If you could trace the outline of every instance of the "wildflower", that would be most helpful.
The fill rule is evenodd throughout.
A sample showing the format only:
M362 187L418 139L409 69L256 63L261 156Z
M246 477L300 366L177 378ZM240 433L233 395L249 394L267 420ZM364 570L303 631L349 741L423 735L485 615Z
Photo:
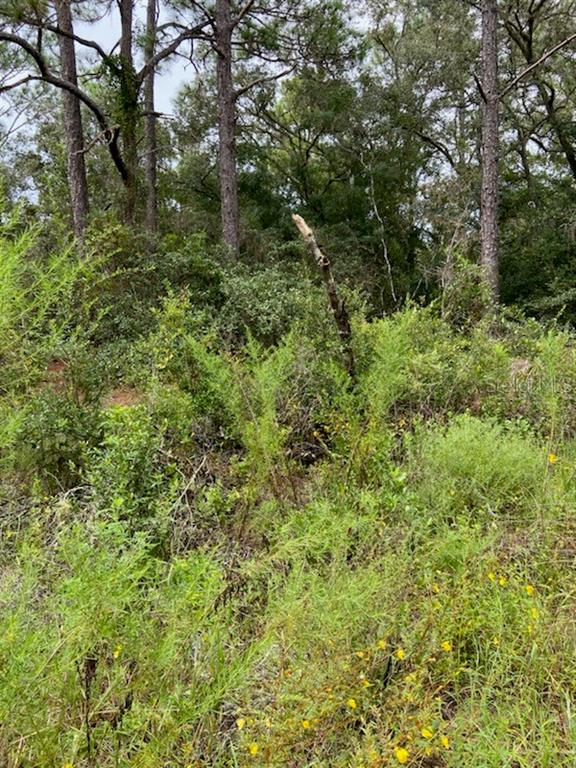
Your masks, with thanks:
M528 596L532 597L535 593L535 587L529 584L525 586L525 590Z
M499 585L501 586L505 586L507 583L508 579L504 576L500 576L499 579Z
M359 658L364 658L365 654L364 651L358 651L354 654Z
M113 653L113 657L114 659L118 659L122 651L123 647L124 646L120 643L115 646Z
M393 751L397 761L402 765L406 764L409 760L410 754L404 747L398 747Z
M494 646L498 647L500 643L500 641L498 637L496 636L494 636L491 641Z
M427 758L428 757L432 756L433 752L433 749L429 746L424 749L424 754Z
M383 639L378 641L378 648L382 650L386 649L387 645L387 641Z
M404 649L400 648L396 650L395 655L398 660L404 660L406 655Z
M558 460L558 458L556 454L554 453L549 453L548 458L548 462L551 464L555 464Z
M437 594L440 592L440 588L438 584L437 583L433 583L432 587L433 591Z
M433 731L430 729L425 727L421 729L421 734L424 738L428 740L433 738Z
M309 720L308 719L304 719L301 721L301 725L303 729L309 729L311 726L311 724Z
M416 674L413 672L408 674L404 677L404 681L407 683L411 683L415 682L417 678Z
M530 614L533 619L538 619L539 617L539 612L537 608L533 607L530 611Z
M447 640L442 642L441 646L443 651L447 653L451 652L452 650L452 645L450 641Z
M351 709L356 709L357 707L357 703L355 699L353 698L349 698L347 701L347 706Z
M362 683L363 687L368 688L372 685L368 679L364 678L362 681Z
M244 718L238 718L236 721L236 723L238 730L242 730L245 726L246 722Z
M446 735L442 735L440 738L440 742L445 749L449 749L450 743L449 744L449 739Z
M248 750L250 754L254 756L258 753L259 749L259 745L254 742L248 745Z
M73 764L70 762L66 762L65 764L64 762L63 768L73 768Z
M487 575L488 579L493 582L496 580L496 574L495 576L494 572L490 571Z

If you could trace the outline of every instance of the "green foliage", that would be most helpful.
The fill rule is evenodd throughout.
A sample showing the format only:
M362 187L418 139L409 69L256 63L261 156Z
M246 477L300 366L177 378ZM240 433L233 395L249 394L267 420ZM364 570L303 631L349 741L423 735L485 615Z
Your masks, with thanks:
M164 480L158 460L159 440L160 436L156 431L149 414L144 406L125 407L113 405L106 413L103 422L103 438L99 447L92 452L90 465L87 475L97 506L115 518L134 521L137 517L154 515L154 503Z
M463 334L435 308L410 307L390 318L353 321L358 378L351 386L332 336L306 316L274 347L253 339L231 352L184 292L170 294L153 314L154 330L144 341L101 348L94 356L112 390L85 401L74 392L95 391L86 369L90 346L71 346L63 391L42 388L13 410L2 399L5 500L0 525L0 758L7 767L116 765L297 766L388 768L401 763L462 768L518 762L523 768L571 765L576 733L549 725L562 721L575 693L571 510L575 489L572 392L574 361L571 335L514 320L503 324L498 339L479 326Z
M69 248L50 253L41 258L35 251L39 230L32 228L22 229L19 224L19 217L16 212L3 226L0 232L0 360L2 364L2 376L0 380L0 393L15 389L20 384L26 384L38 376L38 367L50 354L51 350L69 331L71 316L67 311L70 307L73 291L83 271L83 266Z
M551 491L546 487L547 469L546 447L535 439L525 425L516 423L505 425L463 414L450 422L444 433L436 428L414 439L418 449L411 460L425 505L429 510L450 512L456 515L472 511L476 514L483 509L489 514L504 511L511 515L530 508L530 506L544 501L545 494Z
M65 490L79 483L88 457L89 449L99 442L101 419L98 409L86 407L65 393L52 392L49 388L29 398L15 418L10 442L4 442L0 458L11 469L35 481L41 481L46 488L53 490Z

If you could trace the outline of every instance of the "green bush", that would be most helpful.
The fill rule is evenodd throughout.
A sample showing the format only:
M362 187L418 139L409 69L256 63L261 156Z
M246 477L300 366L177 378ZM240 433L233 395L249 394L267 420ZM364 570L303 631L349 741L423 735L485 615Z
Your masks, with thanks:
M33 484L39 480L47 491L66 490L82 482L83 473L89 459L90 450L99 443L102 435L100 414L99 410L82 404L69 394L54 392L47 388L32 396L26 404L22 405L11 435L11 441L2 446L3 461L7 466L7 470L15 472Z
M466 414L454 418L446 428L422 427L411 442L413 454L411 460L414 476L418 483L422 499L432 515L437 511L449 511L455 514L468 511L507 512L512 515L526 510L543 498L548 470L547 447L535 438L527 426L518 423L500 424L494 421L485 421Z

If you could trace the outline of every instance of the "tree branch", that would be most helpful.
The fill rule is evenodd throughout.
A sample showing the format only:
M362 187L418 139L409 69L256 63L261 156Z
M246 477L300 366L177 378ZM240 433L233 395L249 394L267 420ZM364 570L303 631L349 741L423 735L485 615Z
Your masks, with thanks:
M516 85L525 77L542 64L549 58L576 39L576 33L574 33L567 38L542 55L538 60L526 68L509 83L500 94L500 98L504 97L513 90Z
M256 86L266 82L272 82L281 79L281 78L290 74L296 69L296 63L289 68L277 74L256 79L245 86L235 91L234 96L235 100L237 100L246 93Z
M40 73L40 76L29 76L16 83L0 87L0 93L31 80L40 80L60 89L65 90L74 95L94 114L106 138L110 154L124 182L128 180L128 173L118 146L119 127L110 125L105 114L94 100L74 84L53 74L41 53L27 40L11 33L0 31L0 41L10 42L18 46L32 58Z
M241 23L243 19L249 12L253 6L256 0L248 0L240 10L236 18L233 23L233 29L237 27Z
M95 41L84 38L76 34L62 29L58 26L53 24L44 22L40 20L31 18L26 18L25 23L37 28L40 30L45 30L66 38L74 40L77 43L83 46L91 48L97 52L102 59L108 58L110 54L107 54L105 50Z
M202 33L210 23L206 21L191 28L185 30L167 46L156 53L141 69L136 75L136 79L139 85L141 85L150 72L157 67L160 62L172 54L176 52L179 47L184 41L200 37Z

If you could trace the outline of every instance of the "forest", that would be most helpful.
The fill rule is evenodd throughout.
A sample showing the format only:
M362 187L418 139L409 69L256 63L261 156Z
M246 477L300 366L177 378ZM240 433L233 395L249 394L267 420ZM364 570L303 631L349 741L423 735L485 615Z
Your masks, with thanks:
M567 0L0 0L0 767L20 768L575 768L576 754L576 1Z

